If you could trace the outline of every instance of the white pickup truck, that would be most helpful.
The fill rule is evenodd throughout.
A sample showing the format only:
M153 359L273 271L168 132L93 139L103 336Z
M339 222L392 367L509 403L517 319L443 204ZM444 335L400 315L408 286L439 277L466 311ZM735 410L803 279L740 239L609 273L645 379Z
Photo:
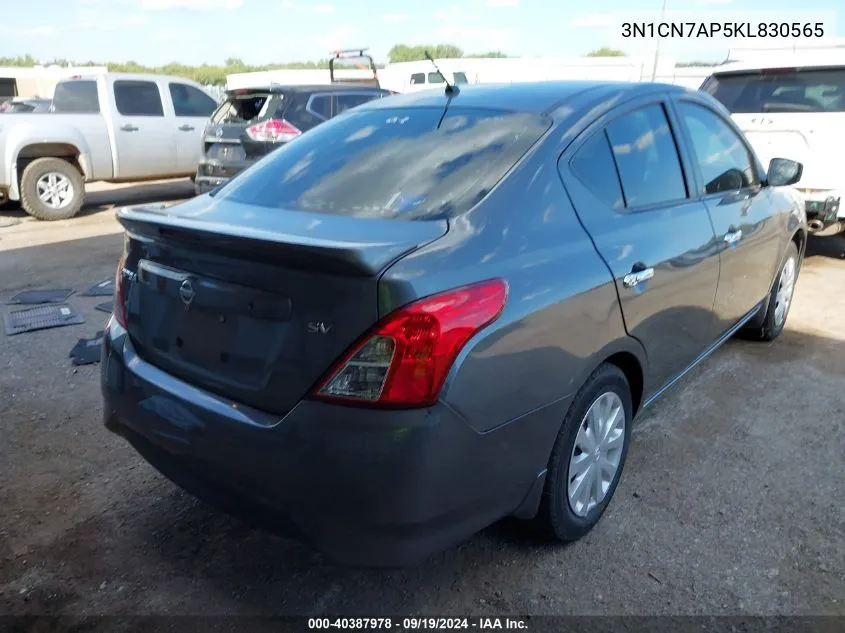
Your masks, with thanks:
M42 221L72 218L83 205L86 181L126 182L194 176L200 156L202 131L217 103L199 84L183 78L155 75L111 74L76 77L57 83L50 114L4 114L0 119L0 202L19 201L26 212Z

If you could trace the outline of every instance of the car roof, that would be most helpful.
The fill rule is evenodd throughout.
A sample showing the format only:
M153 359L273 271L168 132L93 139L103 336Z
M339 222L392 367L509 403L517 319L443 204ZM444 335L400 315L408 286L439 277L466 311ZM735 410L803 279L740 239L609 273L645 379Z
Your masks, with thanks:
M587 93L603 98L618 96L634 97L656 91L679 93L690 92L681 86L640 82L624 82L571 80L522 83L461 85L459 94L452 97L451 104L466 107L544 114L548 114L561 105ZM393 96L364 104L357 107L364 109L428 107L444 107L449 99L443 87Z
M726 73L787 68L816 68L845 67L845 50L840 51L787 53L773 53L763 58L741 60L728 62L714 69L711 74L722 74Z
M293 92L339 92L350 91L387 92L386 89L370 85L365 85L353 83L337 83L331 84L291 85L275 84L252 86L227 90L226 94L233 94L239 92L268 92L272 93Z

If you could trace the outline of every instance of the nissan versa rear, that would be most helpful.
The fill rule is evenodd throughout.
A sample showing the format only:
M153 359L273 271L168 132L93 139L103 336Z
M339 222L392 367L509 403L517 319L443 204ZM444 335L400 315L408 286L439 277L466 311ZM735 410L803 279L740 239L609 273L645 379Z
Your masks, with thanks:
M406 565L454 544L507 515L529 520L560 541L577 540L596 524L612 497L623 469L634 415L736 331L769 341L782 332L803 255L807 218L788 186L800 179L801 165L784 158L764 169L722 106L709 96L670 86L584 82L471 87L456 93L430 91L372 101L324 123L264 158L217 191L171 207L136 206L117 212L127 236L117 271L115 307L104 337L102 365L105 422L165 476L199 497L265 528L301 539L343 563L370 566Z

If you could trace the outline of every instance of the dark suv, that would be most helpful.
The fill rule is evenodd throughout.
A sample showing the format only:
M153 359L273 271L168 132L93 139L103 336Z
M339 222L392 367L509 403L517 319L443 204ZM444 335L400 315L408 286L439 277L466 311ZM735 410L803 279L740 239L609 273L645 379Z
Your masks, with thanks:
M215 188L273 150L314 127L357 105L390 95L390 91L373 86L350 84L291 86L272 85L265 87L227 90L226 98L212 115L204 133L202 153L195 180L196 193L201 194Z

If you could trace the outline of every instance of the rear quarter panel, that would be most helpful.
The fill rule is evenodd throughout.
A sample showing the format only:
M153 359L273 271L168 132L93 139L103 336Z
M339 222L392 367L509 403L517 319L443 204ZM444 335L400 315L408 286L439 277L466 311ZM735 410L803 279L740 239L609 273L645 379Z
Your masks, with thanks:
M47 114L17 114L5 115L0 123L0 156L2 156L2 176L0 184L17 188L16 162L21 150L30 145L56 143L70 144L80 151L80 161L86 180L96 180L112 177L112 157L107 124L103 117L97 114Z
M576 217L557 172L558 140L549 137L501 183L481 206L452 220L447 236L397 262L382 278L380 297L382 314L414 298L498 276L507 280L510 289L507 304L500 318L473 338L459 356L444 385L441 399L463 416L477 432L487 432L533 412L550 407L549 426L543 430L549 451L572 396L603 359L616 351L629 350L645 362L643 351L625 333L613 279Z

